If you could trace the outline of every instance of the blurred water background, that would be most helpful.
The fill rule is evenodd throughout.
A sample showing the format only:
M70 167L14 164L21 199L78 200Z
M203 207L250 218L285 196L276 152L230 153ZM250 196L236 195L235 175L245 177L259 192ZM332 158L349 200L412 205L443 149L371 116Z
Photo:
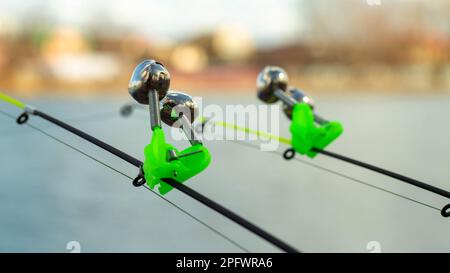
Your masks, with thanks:
M1 140L0 189L0 251L44 251L67 252L66 245L69 241L80 241L82 251L128 252L143 251L148 252L197 251L208 252L240 250L146 190L134 188L128 179L41 134L2 115L0 119ZM450 240L444 235L450 224L439 212L296 161L287 162L280 156L225 141L210 141L206 143L214 157L211 166L197 177L188 182L189 186L233 210L304 251L325 252L343 251L369 252L366 248L368 241L379 241L382 251L390 252L397 251L420 252L450 251ZM318 108L322 114L343 121L346 132L330 149L404 174L446 189L450 189L449 127L445 125L450 114L450 96L393 97L320 97ZM114 99L92 98L88 100L67 98L43 98L30 103L141 159L142 149L149 141L148 114L138 111L126 119L119 114L120 107L130 99L124 97ZM315 160L301 159L438 207L445 205L447 200L397 181L326 157L318 156ZM273 247L216 213L176 191L172 191L166 197L252 251L278 251ZM31 117L30 123L63 140L131 176L137 175L135 168L94 146L44 121ZM251 96L235 98L211 96L203 99L205 104L253 104L257 100ZM282 135L286 136L288 124L283 115L280 119ZM17 110L2 103L2 110L17 115Z

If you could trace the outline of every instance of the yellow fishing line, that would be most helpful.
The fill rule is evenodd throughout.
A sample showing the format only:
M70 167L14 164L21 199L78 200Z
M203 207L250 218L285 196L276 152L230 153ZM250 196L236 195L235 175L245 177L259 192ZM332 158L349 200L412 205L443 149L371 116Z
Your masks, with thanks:
M1 92L0 93L0 100L2 100L17 107L21 109L23 109L27 106L24 103L5 94Z
M215 124L222 127L227 128L233 129L239 131L241 131L255 135L268 139L272 139L284 144L291 145L291 140L286 138L270 134L266 132L261 131L248 128L229 123L218 121L211 121ZM203 122L208 120L207 119L203 118L199 119Z
M214 121L214 124L221 126L225 128L230 128L239 131L241 131L255 135L268 139L272 139L284 144L291 145L291 140L290 140L286 138L270 134L269 133L244 127L229 123L217 121ZM17 107L23 109L27 106L22 102L5 94L1 92L0 93L0 99ZM200 119L203 123L206 119L204 118L200 118Z

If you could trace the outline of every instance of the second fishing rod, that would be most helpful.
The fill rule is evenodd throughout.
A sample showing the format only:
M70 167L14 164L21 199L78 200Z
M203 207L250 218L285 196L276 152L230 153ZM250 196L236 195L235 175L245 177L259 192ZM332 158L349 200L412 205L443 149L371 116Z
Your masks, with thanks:
M318 154L320 154L352 164L387 176L444 197L450 199L450 192L448 191L413 178L405 176L395 172L339 154L324 149L343 133L343 126L338 121L330 121L322 117L315 113L315 106L313 100L296 87L289 87L288 75L284 69L274 66L266 66L260 73L257 78L257 95L259 99L266 103L274 103L278 101L282 101L285 114L291 121L290 129L292 136L291 144L292 148L286 150L283 156L288 160L292 159L297 153L313 158ZM450 217L450 203L442 207L441 214L444 217Z

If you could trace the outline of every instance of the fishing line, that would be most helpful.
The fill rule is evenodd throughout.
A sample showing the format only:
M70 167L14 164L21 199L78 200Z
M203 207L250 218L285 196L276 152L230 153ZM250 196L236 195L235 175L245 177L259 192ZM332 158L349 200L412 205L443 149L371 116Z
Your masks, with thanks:
M359 166L390 177L407 183L429 191L445 197L450 199L450 192L433 186L417 180L412 178L408 177L402 175L370 164L357 160L341 155L328 151L313 148L312 150L321 154L350 163L354 165Z
M328 151L313 148L314 151L333 158L370 170L407 183L445 197L450 199L450 192L444 190L425 183L387 170L370 164ZM306 164L348 179L366 186L383 191L424 206L440 211L443 217L450 217L450 203L441 209L400 194L388 190L354 178L346 175L306 161L296 158L295 159L299 162ZM289 139L264 132L255 130L229 123L215 121L211 121L216 125L252 134L268 139L272 139L284 144L290 145L292 143ZM128 104L121 108L121 113L123 116L127 116L131 114L133 109L144 110L138 105ZM242 142L232 141L234 143L250 146L256 149L253 145ZM277 151L273 151L273 152L284 156L284 153ZM202 124L204 125L210 121L203 119ZM295 150L289 149L290 150L295 154Z
M160 198L168 203L177 209L190 217L208 229L215 233L235 246L245 252L250 253L250 251L235 241L206 223L195 216L169 200L155 192L146 185L144 185L144 189L145 188L156 196ZM134 178L117 169L90 155L68 143L56 137L33 125L27 123L26 125L31 128L35 130L61 144L85 156L98 163L131 180L135 179ZM14 119L15 121L16 117L0 109L0 113L9 118Z
M284 251L291 253L299 251L278 239L267 232L238 215L203 195L197 192L183 184L173 180L164 180L164 182L186 194L226 217L276 246ZM33 110L33 114L41 117L56 125L57 125L106 150L122 159L139 168L142 164L141 161L92 136L87 134L80 130L69 125L38 110ZM20 121L20 115L18 119Z
M335 153L315 148L313 148L312 151L355 165L398 180L445 197L450 199L450 192L420 181L373 165L357 160ZM265 132L258 131L228 123L220 122L215 121L214 124L220 126L227 128L231 128L235 130L242 131L262 137L266 139L272 139L282 143L290 145L291 141L289 139L269 134ZM450 217L450 204L447 204L440 210L443 217ZM286 159L286 152L291 152L294 156L296 152L292 149L288 149L282 154ZM204 124L208 122L208 120L202 122Z
M341 177L352 181L360 184L366 186L385 192L404 199L426 207L439 211L441 211L441 209L414 199L397 193L391 191L368 183L361 180L347 175L315 164L295 157L295 160L302 164L307 165L314 168L319 169L324 171ZM230 142L243 146L259 150L258 146L244 142L231 140ZM268 151L274 154L281 155L283 154L283 152L277 151Z
M257 235L281 249L289 253L296 253L301 252L262 229L255 225L238 215L226 208L203 195L197 192L183 184L169 178L170 179L161 179L165 182L175 188L187 194L195 199L200 202L206 205L213 205L210 207L226 217L236 222L240 223L245 228L252 231Z
M299 251L270 234L261 228L249 222L249 221L205 196L182 184L174 180L169 179L164 181L167 184L175 188L189 196L233 221L237 224L282 250L291 253L298 253ZM12 104L24 110L24 112L18 117L16 121L18 124L22 124L26 123L30 115L38 116L84 139L109 152L124 160L140 169L143 164L143 162L104 142L88 134L34 108L23 103L0 92L0 99Z
M61 121L38 110L33 110L33 114L42 118L70 132L78 136L111 153L133 165L139 167L142 163L141 161L106 143L88 134ZM20 119L20 115L18 119Z
M100 121L117 116L117 111L105 111L107 112L99 113L95 113L93 114L80 116L76 117L68 118L67 121L73 123L79 122L83 122L83 123L96 121L96 122ZM5 131L0 132L0 135L3 136L13 135L22 134L26 132L20 132L7 130L3 130ZM51 126L47 126L43 125L43 128L47 129ZM17 126L13 127L17 129Z

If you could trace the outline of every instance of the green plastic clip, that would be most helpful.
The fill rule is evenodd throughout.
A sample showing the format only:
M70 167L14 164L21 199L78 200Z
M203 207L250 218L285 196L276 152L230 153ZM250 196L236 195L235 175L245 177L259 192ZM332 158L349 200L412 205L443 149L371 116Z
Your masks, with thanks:
M162 129L157 126L153 131L151 143L146 146L144 150L145 159L143 167L144 176L148 186L153 190L156 185L159 185L158 190L162 196L174 188L173 187L160 180L166 178L172 178L178 182L182 183L206 169L211 161L211 156L207 148L199 143L192 146L181 151L179 151L174 147L166 142L164 133Z
M321 150L330 144L342 134L343 130L342 124L336 121L331 121L321 125L316 125L314 122L314 115L313 111L309 105L305 103L299 103L294 105L292 115L292 122L290 128L292 136L292 145L295 151L303 155L306 155L311 158L313 158L318 154L312 149L315 148Z

